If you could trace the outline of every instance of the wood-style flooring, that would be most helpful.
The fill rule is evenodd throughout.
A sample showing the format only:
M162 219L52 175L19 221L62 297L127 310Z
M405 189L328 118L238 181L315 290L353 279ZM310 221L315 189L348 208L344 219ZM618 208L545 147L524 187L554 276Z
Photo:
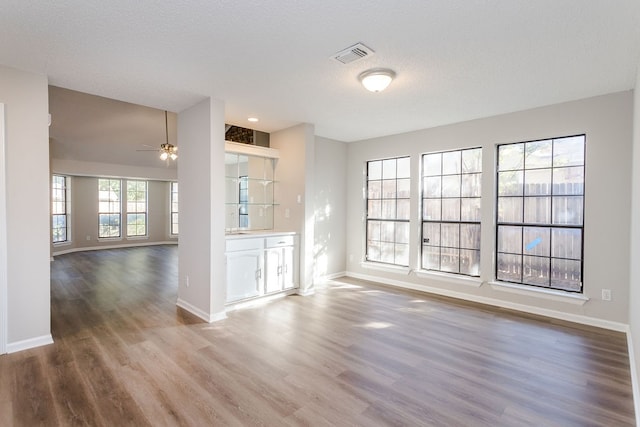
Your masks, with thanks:
M107 250L57 256L52 264L52 328L55 344L0 357L0 425L183 426L353 426L634 426L634 414L626 340L623 334L345 278L337 280L308 297L292 296L229 313L228 319L209 325L176 307L177 246L156 246L143 248Z

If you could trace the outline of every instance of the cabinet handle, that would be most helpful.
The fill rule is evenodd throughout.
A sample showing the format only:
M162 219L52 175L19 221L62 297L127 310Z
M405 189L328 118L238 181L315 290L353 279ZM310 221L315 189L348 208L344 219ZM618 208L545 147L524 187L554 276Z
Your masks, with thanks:
M282 275L282 266L278 266L277 273L278 276Z
M262 271L263 270L259 269L257 270L256 271L256 275L255 273L256 280L258 280L262 278Z

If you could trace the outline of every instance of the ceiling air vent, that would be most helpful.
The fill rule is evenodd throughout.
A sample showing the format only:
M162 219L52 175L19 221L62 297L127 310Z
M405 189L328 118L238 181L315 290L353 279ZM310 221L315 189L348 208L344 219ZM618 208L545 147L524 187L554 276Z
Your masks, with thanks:
M358 43L337 53L331 56L331 58L339 62L344 64L348 64L362 59L366 57L374 54L374 51L361 43Z

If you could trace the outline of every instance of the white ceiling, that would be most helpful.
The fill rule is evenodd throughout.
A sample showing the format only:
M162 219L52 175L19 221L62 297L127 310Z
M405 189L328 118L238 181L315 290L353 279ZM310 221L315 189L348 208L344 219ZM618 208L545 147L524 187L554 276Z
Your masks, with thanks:
M180 111L209 96L226 101L226 122L270 132L303 122L315 124L316 134L346 142L425 128L633 88L640 50L640 1L634 0L351 0L298 1L226 0L172 1L138 0L67 0L45 1L0 0L0 64L48 75L52 85L175 112ZM357 74L375 66L395 69L398 77L384 93L368 93L357 82ZM359 41L376 51L372 57L345 66L330 59L331 55ZM245 122L250 115L261 118L256 126Z

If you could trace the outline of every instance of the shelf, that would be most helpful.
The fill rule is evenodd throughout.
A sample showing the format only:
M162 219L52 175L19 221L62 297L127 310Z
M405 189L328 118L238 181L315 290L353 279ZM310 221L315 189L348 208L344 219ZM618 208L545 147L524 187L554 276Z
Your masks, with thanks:
M260 182L273 183L277 183L278 181L270 179L260 178L252 178L250 177L246 179L251 182ZM225 176L225 180L226 179L230 181L235 182L239 181L240 178L233 176Z
M250 203L230 202L225 202L225 205L230 206L236 205L253 206L259 206L266 207L279 206L279 203Z

